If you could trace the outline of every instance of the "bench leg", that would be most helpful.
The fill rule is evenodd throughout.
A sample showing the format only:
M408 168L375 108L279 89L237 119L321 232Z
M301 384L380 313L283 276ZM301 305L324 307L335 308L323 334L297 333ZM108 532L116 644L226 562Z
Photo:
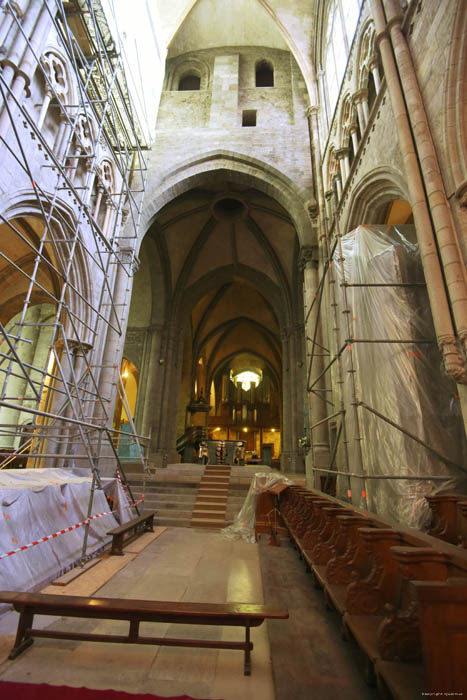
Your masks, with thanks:
M245 642L244 665L244 676L251 676L251 652L253 645L250 640L250 629L249 625L245 625Z
M110 554L112 555L116 555L123 556L123 532L122 534L114 535L112 537L112 548Z
M14 659L33 643L33 638L26 635L26 631L32 628L32 625L34 614L30 609L26 608L20 614L18 625L17 633L14 645L8 657L10 660Z

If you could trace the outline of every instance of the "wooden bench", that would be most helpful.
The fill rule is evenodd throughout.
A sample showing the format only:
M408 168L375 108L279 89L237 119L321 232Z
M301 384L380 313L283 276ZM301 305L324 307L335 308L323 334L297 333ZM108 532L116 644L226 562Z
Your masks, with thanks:
M123 555L123 544L132 541L144 532L154 532L153 521L155 515L155 511L150 511L136 518L135 518L112 530L107 532L107 535L112 535L112 548L110 554L113 555ZM126 533L130 533L129 537L125 538Z
M2 591L0 595L0 603L10 603L20 615L15 643L8 658L14 659L33 643L33 637L87 641L145 644L202 648L237 649L244 651L244 675L251 675L251 661L250 654L254 646L250 640L250 628L260 626L265 619L285 619L289 617L288 610L279 607L240 603L215 604L104 598L93 598L7 591ZM141 636L138 631L141 622L175 623L201 625L239 626L245 628L245 641L220 641ZM127 635L102 634L33 629L33 619L36 614L56 616L114 620L128 620L129 630Z

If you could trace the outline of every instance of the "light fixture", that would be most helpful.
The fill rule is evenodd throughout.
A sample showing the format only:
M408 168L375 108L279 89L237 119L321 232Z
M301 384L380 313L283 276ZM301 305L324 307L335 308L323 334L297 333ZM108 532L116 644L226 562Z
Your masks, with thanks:
M246 427L244 427L243 430L243 432L248 432L248 428Z
M274 427L273 429L272 427L271 432L274 433L275 431Z
M245 370L235 375L231 371L231 378L237 386L240 385L244 391L248 391L251 387L252 383L256 387L260 382L262 378L261 374L255 371Z
M127 370L125 370L122 375L122 377L126 379L127 377L128 379L129 374Z

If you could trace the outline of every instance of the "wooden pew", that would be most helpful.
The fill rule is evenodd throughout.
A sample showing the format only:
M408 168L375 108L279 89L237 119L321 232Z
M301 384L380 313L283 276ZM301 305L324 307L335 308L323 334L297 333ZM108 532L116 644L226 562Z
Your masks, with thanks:
M133 519L114 529L108 532L107 535L112 535L112 548L110 554L122 556L124 542L127 543L134 540L141 534L145 532L154 532L153 521L155 515L155 511L151 511ZM124 538L127 533L130 533L129 537Z
M467 552L462 548L417 530L386 521L373 514L353 508L349 504L315 490L299 490L288 503L288 522L298 522L298 515L293 516L293 507L300 507L301 525L288 530L323 590L327 604L336 608L343 615L344 627L355 639L367 658L367 681L377 681L383 697L395 700L406 700L419 696L428 687L421 652L422 647L419 620L419 608L412 595L408 594L412 580L423 581L449 581L450 577L467 578ZM452 493L449 498L441 500L452 510L452 503L457 509L457 531L453 519L443 521L442 534L450 533L450 538L457 542L459 538L454 536L467 516L467 501L464 496L452 498ZM464 672L463 660L455 663ZM465 642L457 639L457 648ZM450 521L452 528L445 527Z
M466 496L457 494L441 494L432 496L425 496L433 515L433 521L428 533L433 536L437 537L453 544L457 544L460 537L458 517L458 505L459 501L466 500Z
M426 675L427 691L432 694L467 696L467 581L460 579L452 579L444 582L426 581L413 581L412 585L419 603L421 636Z
M20 614L16 639L8 659L14 659L33 643L34 638L47 638L86 641L96 641L204 648L235 649L244 650L244 675L251 675L251 652L254 646L250 640L250 628L260 626L265 619L284 619L289 617L288 610L272 606L238 603L215 604L102 598L94 598L5 591L0 593L0 603L11 603ZM239 626L245 628L245 641L241 642L142 636L139 632L140 622L160 622L201 625ZM129 624L128 635L81 633L76 632L32 629L33 619L36 614L56 616L114 620L127 620Z

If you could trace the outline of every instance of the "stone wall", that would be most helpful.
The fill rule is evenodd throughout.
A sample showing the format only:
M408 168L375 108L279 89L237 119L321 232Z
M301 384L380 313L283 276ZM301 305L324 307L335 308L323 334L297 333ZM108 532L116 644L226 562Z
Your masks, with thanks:
M205 50L167 61L167 77L158 115L153 161L157 173L170 170L193 156L220 148L256 158L280 170L301 188L311 187L311 160L309 146L308 128L305 111L308 103L305 82L295 61L288 51L261 48L241 47L232 52L232 48ZM177 77L180 64L187 70L191 65L201 78L201 89L197 91L178 91ZM259 60L267 60L274 68L274 87L255 87L255 66ZM245 110L256 110L256 127L242 126L242 115Z

